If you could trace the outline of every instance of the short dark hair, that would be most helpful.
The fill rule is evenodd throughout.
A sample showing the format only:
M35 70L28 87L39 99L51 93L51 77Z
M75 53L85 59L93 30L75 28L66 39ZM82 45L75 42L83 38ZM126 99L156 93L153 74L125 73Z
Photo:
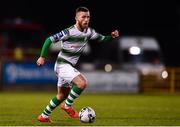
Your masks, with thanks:
M90 10L86 7L80 6L82 7L78 7L76 10L76 13L81 12L88 12Z

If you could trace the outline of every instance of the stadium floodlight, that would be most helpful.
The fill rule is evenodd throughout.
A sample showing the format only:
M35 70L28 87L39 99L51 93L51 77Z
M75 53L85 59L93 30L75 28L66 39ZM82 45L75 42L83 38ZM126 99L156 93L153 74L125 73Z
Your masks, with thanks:
M107 72L111 72L112 70L112 65L110 64L106 64L104 68L105 71Z
M161 75L163 79L166 79L168 76L168 72L165 70L164 70Z
M136 46L133 46L129 48L129 53L133 55L139 55L141 53L141 49L140 48Z

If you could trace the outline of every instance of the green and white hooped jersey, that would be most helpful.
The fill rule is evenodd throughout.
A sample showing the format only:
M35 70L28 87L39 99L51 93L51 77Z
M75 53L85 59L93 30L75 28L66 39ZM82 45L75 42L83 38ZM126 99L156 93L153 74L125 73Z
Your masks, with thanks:
M74 65L76 64L81 54L84 49L86 44L87 44L88 40L93 40L98 39L96 40L101 41L106 37L96 32L94 29L90 28L85 29L83 32L79 31L75 24L74 25L70 27L66 29L65 29L58 33L54 35L50 36L50 40L54 43L61 41L62 41L62 48L58 55L58 58L61 58L66 60Z

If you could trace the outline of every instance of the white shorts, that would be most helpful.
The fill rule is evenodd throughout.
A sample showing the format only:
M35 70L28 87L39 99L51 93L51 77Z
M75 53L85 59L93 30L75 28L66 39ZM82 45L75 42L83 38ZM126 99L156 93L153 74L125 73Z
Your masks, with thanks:
M72 66L71 65L67 63L68 64L64 63L63 64L61 63L62 64L55 63L54 70L58 78L57 86L62 87L70 87L72 86L71 82L74 78L80 74L80 72Z

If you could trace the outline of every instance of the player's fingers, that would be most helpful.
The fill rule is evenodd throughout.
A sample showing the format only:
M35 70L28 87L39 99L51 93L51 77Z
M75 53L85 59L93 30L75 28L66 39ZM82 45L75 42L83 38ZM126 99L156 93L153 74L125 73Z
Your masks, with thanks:
M116 37L120 36L119 35L118 31L116 34Z
M38 61L36 62L39 67L40 65L42 64Z
M41 66L39 65L41 64L37 63L38 66Z
M117 35L118 31L117 30L114 31Z
M115 36L118 37L119 36L119 32L116 30L115 32Z

